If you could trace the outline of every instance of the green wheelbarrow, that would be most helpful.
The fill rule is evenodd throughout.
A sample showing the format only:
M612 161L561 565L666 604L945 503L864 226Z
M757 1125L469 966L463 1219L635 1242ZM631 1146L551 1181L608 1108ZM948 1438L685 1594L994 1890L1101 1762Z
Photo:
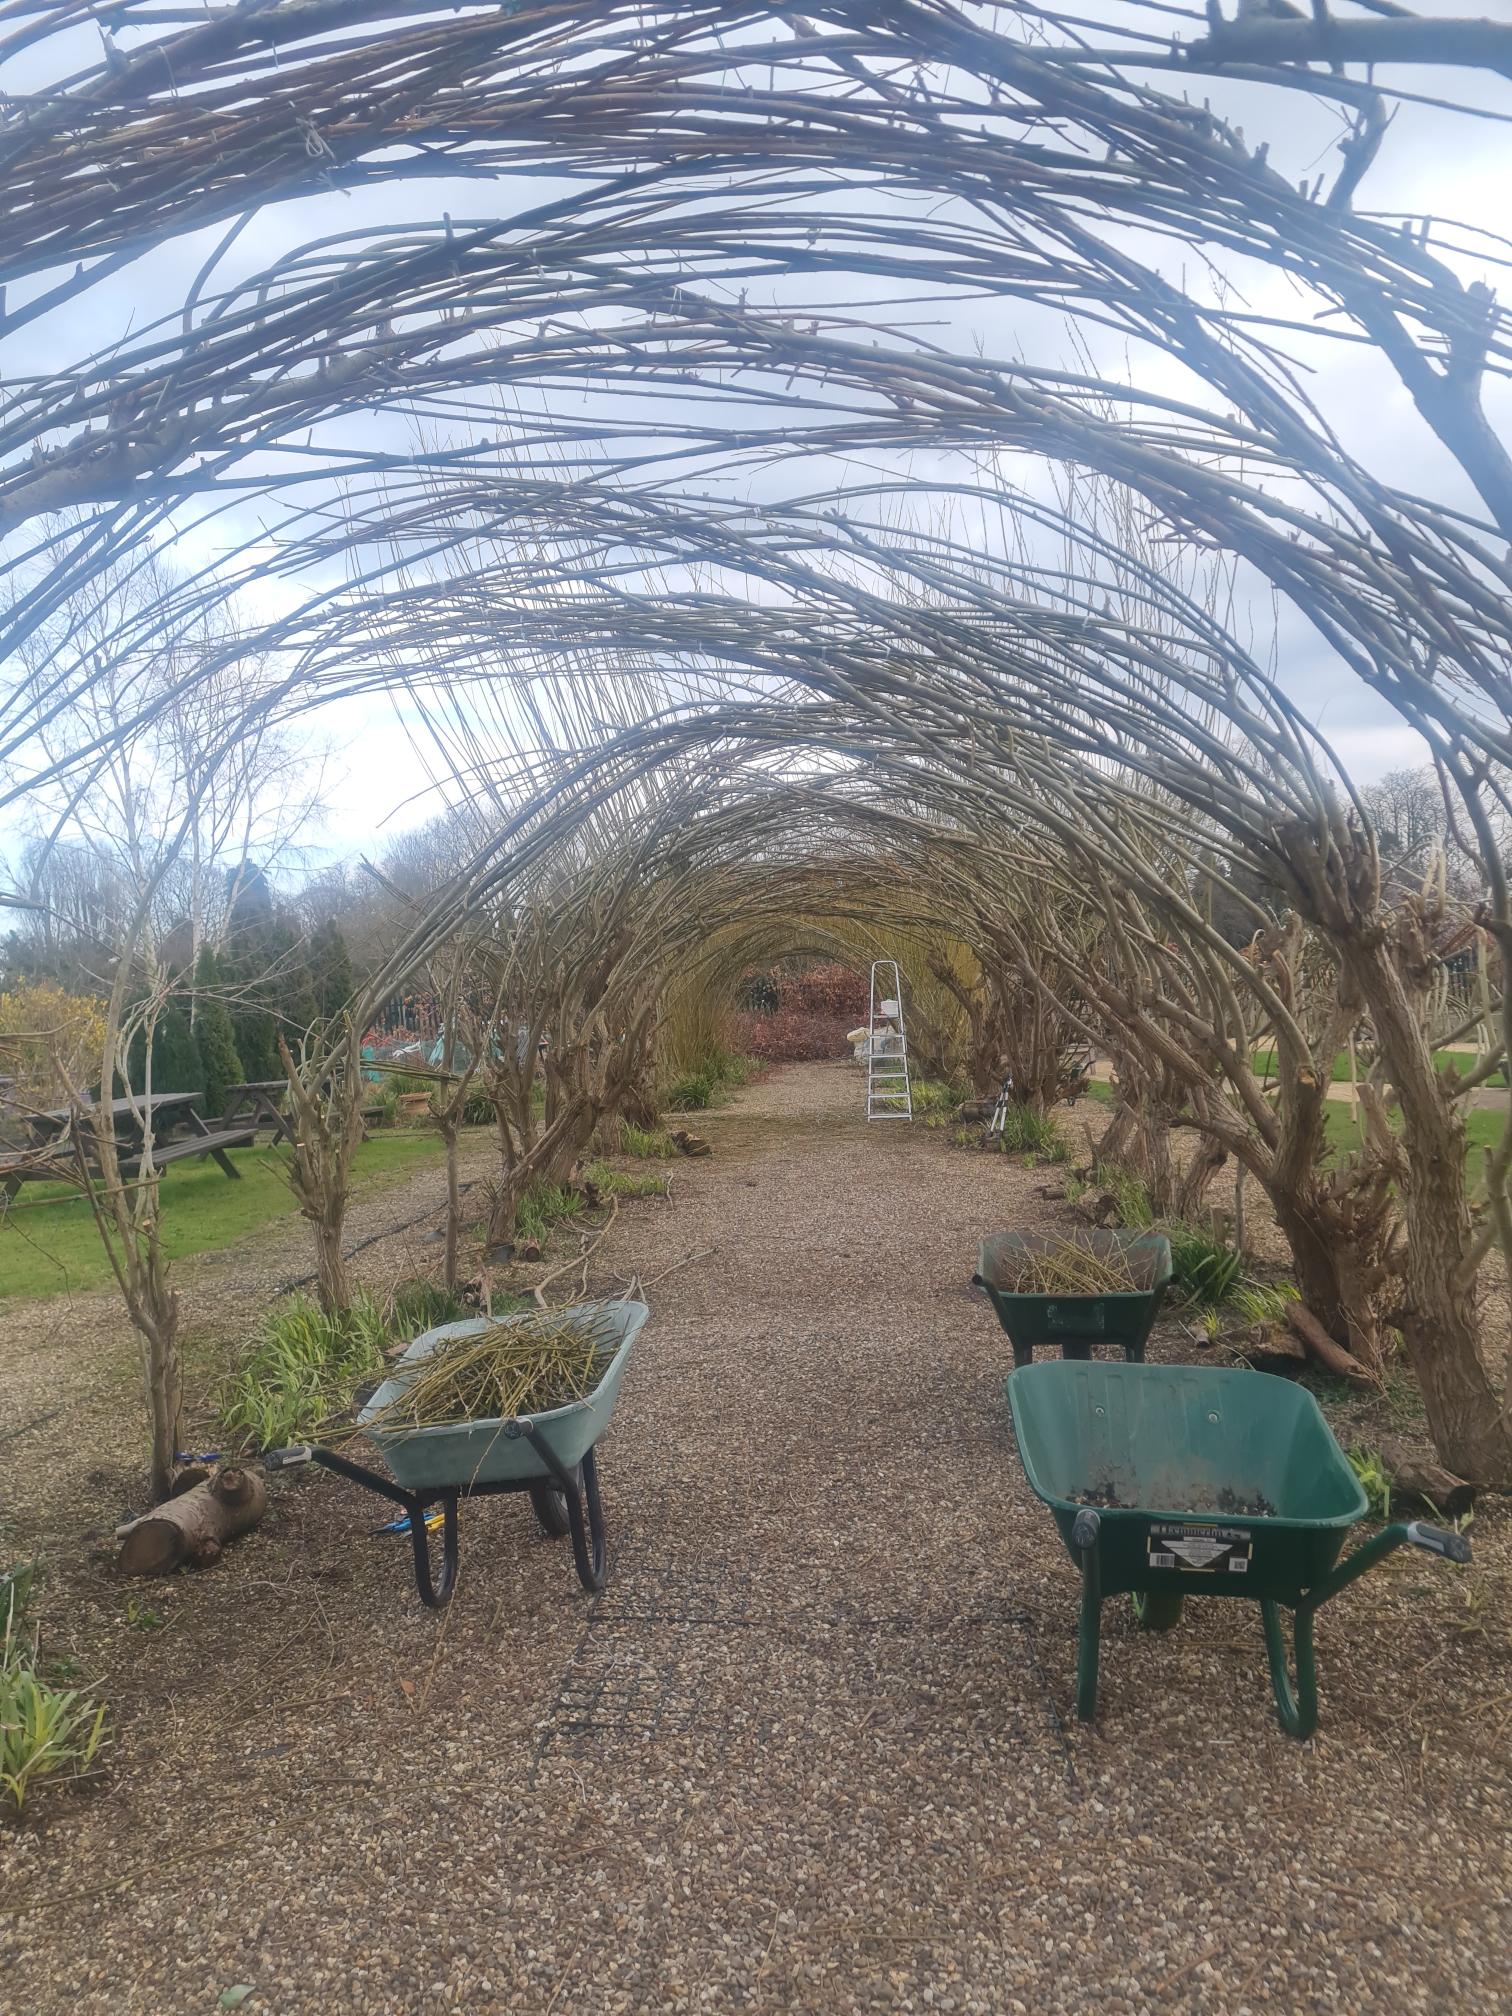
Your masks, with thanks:
M1318 1608L1403 1543L1466 1564L1472 1555L1463 1535L1417 1522L1388 1524L1340 1562L1348 1530L1368 1511L1365 1495L1310 1393L1281 1379L1247 1371L1060 1360L1029 1366L1010 1375L1006 1388L1021 1460L1032 1490L1050 1507L1063 1541L1082 1574L1076 1705L1079 1719L1091 1720L1096 1710L1102 1602L1128 1592L1141 1628L1164 1631L1179 1623L1187 1595L1237 1597L1258 1600L1278 1718L1287 1733L1305 1739L1318 1723L1313 1621ZM1282 1619L1293 1612L1295 1681L1290 1671Z
M1127 1361L1143 1362L1145 1345L1172 1277L1172 1257L1168 1239L1163 1234L1115 1229L1079 1231L1075 1243L1100 1256L1122 1256L1139 1287L1133 1291L1050 1296L1016 1291L1012 1286L1028 1257L1066 1245L1064 1236L1032 1232L1006 1232L982 1240L973 1285L984 1289L1012 1346L1016 1367L1030 1365L1035 1347L1059 1344L1064 1358L1087 1360L1096 1342L1119 1348Z

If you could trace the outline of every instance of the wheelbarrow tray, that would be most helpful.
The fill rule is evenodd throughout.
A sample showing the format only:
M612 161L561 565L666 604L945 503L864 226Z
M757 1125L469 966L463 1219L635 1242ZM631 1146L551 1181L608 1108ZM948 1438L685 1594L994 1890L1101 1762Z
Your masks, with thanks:
M1025 1476L1052 1513L1082 1580L1075 1703L1080 1720L1096 1713L1102 1605L1108 1596L1127 1592L1141 1627L1161 1632L1179 1624L1187 1594L1257 1599L1277 1715L1289 1735L1307 1738L1318 1722L1313 1620L1318 1609L1403 1543L1463 1564L1471 1558L1465 1536L1416 1522L1389 1524L1340 1560L1346 1533L1368 1508L1364 1493L1309 1392L1265 1374L1187 1366L1155 1367L1063 1360L1018 1368L1006 1387ZM1292 1611L1293 1650L1287 1652L1283 1619Z
M606 1428L630 1350L649 1313L645 1305L634 1301L575 1304L570 1312L552 1311L554 1320L565 1314L600 1338L613 1355L596 1387L581 1400L531 1415L533 1436L520 1435L513 1421L488 1419L416 1429L367 1428L368 1438L381 1453L395 1481L413 1492L549 1481L552 1473L536 1441L544 1441L562 1471L573 1472ZM399 1398L420 1364L448 1340L477 1335L499 1324L539 1325L542 1312L527 1312L499 1319L473 1318L442 1325L415 1339L398 1362L395 1372L375 1390L356 1418L360 1429Z
M1224 1594L1294 1603L1335 1565L1349 1529L1368 1509L1366 1496L1311 1394L1290 1382L1245 1370L1049 1360L1015 1371L1006 1387L1024 1473L1034 1491L1050 1507L1069 1554L1080 1559L1072 1533L1080 1512L1094 1507L1101 1525L1100 1566L1103 1593Z
M1088 1295L1052 1296L1020 1293L999 1283L1013 1279L1024 1257L1065 1245L1064 1235L1026 1231L1001 1233L981 1241L975 1282L986 1291L1020 1365L1029 1365L1034 1347L1059 1344L1067 1357L1086 1359L1093 1344L1102 1342L1121 1350L1127 1360L1142 1360L1145 1345L1170 1283L1172 1268L1171 1248L1164 1234L1099 1228L1076 1236L1095 1253L1106 1256L1124 1254L1136 1275L1144 1274L1148 1284L1136 1291Z

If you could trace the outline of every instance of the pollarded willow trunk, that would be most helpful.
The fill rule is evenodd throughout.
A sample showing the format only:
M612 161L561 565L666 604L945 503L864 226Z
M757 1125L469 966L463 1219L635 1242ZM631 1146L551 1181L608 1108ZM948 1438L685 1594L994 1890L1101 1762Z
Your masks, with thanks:
M993 985L984 967L976 987L966 985L942 955L931 954L927 962L930 973L958 1004L968 1025L967 1067L974 1096L980 1099L991 1097L999 1090L1005 1070L1005 1028L1000 990Z
M1364 1000L1400 1106L1404 1163L1399 1186L1406 1231L1405 1285L1399 1320L1437 1454L1446 1467L1479 1485L1512 1485L1512 1435L1484 1355L1476 1269L1477 1241L1465 1185L1466 1138L1459 1110L1439 1076L1413 995L1427 962L1411 918L1394 946L1380 933L1350 941L1343 948L1345 963Z
M1212 1180L1227 1161L1227 1152L1221 1143L1207 1136L1200 1136L1193 1153L1179 1175L1175 1203L1175 1216L1186 1221L1197 1221L1207 1210L1207 1193Z
M354 1062L337 1063L333 1069L323 1059L300 1069L281 1037L280 1049L297 1124L285 1174L303 1216L311 1226L314 1239L317 1297L326 1313L337 1316L350 1307L352 1291L344 1250L345 1214L350 1193L353 1156L363 1136L361 1072Z
M169 1287L159 1254L144 1270L144 1279L127 1296L128 1309L143 1340L143 1368L148 1401L151 1440L150 1485L155 1502L167 1497L172 1489L183 1404L182 1370L178 1344L179 1303L176 1293Z
M1152 1208L1158 1216L1174 1215L1177 1207L1178 1182L1171 1130L1179 1109L1162 1070L1148 1070L1133 1051L1119 1047L1114 1057L1118 1086L1113 1118L1096 1147L1098 1168L1116 1168L1136 1177L1145 1189Z

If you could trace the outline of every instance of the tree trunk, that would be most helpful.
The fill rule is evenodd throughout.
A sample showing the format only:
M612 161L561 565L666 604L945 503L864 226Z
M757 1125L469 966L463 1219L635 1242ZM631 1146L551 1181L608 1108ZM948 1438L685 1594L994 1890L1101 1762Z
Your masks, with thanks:
M250 1469L227 1468L118 1531L121 1547L118 1566L130 1575L163 1575L183 1565L207 1566L217 1558L225 1542L258 1525L266 1510L266 1489L261 1473Z
M455 1121L442 1126L446 1157L447 1199L443 1277L445 1287L454 1292L457 1282L461 1211L458 1142L458 1128Z
M1116 1092L1112 1117L1094 1147L1094 1167L1100 1177L1107 1166L1121 1166L1135 1130L1135 1112L1120 1086Z
M1265 1188L1279 1227L1287 1242L1302 1301L1331 1337L1341 1341L1350 1331L1339 1277L1333 1228L1310 1206L1310 1201L1266 1184Z
M1195 1151L1179 1179L1175 1207L1176 1217L1190 1221L1196 1220L1205 1208L1206 1193L1212 1179L1227 1160L1227 1151L1220 1143L1206 1136L1200 1136L1196 1144Z
M338 1315L350 1307L351 1289L344 1251L344 1217L345 1199L344 1195L337 1204L312 1219L315 1243L317 1296L323 1310L330 1315Z
M1477 1244L1465 1187L1465 1131L1459 1111L1447 1097L1398 962L1411 948L1395 952L1383 942L1364 941L1345 946L1345 961L1365 1001L1401 1108L1405 1166L1400 1185L1406 1233L1406 1284L1400 1322L1407 1353L1420 1388L1435 1450L1448 1469L1479 1485L1512 1485L1512 1435L1483 1356L1477 1285L1472 1264Z

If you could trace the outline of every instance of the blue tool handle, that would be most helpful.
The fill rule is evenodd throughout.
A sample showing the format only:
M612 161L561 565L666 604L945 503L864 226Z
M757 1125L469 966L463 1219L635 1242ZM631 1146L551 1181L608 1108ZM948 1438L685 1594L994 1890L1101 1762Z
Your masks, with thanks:
M1463 1565L1469 1564L1472 1560L1471 1545L1466 1535L1416 1520L1407 1525L1407 1538L1410 1544Z

